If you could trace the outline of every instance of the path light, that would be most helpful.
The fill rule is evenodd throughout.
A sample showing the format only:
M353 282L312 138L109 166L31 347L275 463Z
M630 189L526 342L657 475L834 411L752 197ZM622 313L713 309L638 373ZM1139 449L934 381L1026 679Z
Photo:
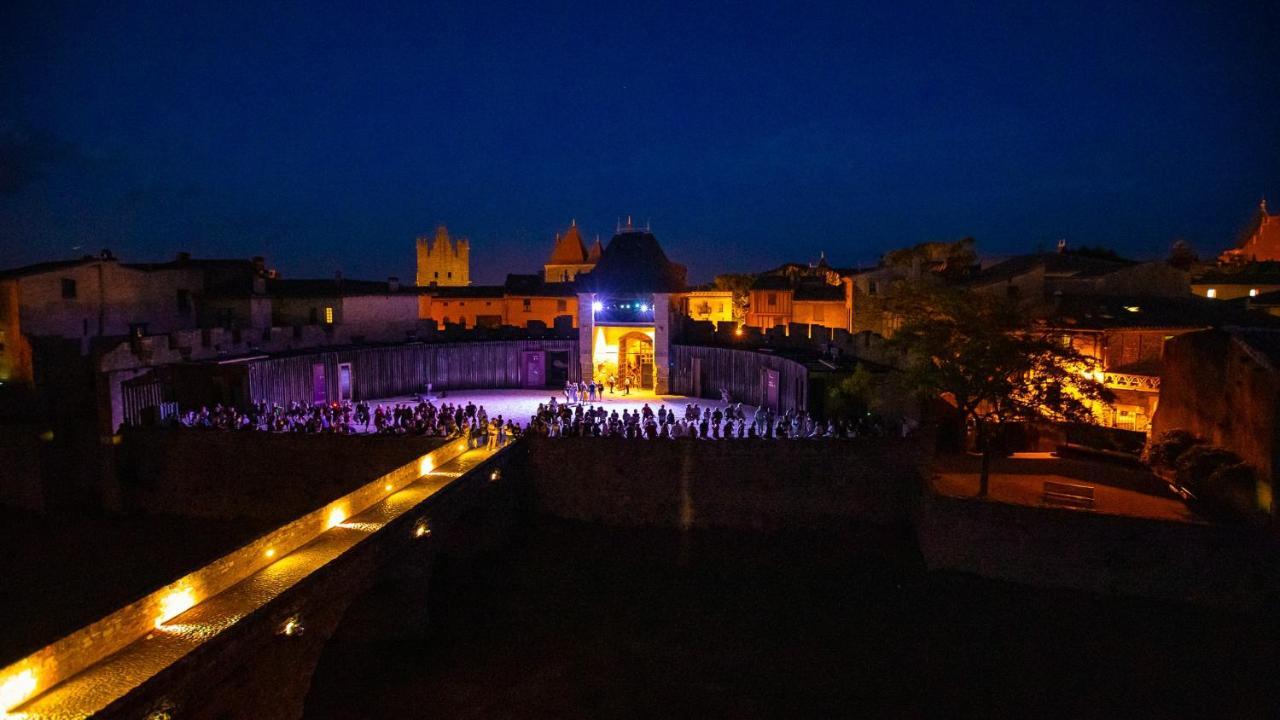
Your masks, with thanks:
M0 716L7 717L6 713L32 696L37 688L37 679L32 669L26 669L0 682Z
M415 525L413 529L413 536L416 538L422 538L429 537L432 532L426 519L420 519Z
M299 616L295 615L286 620L280 629L279 634L288 637L299 637L305 632L305 628L302 623Z
M495 468L490 475L490 481L498 481L501 477L501 470L496 468Z
M330 528L340 525L346 518L343 508L339 507L335 507L329 512L327 523L327 527Z
M276 554L276 550L273 548L268 548L264 553L265 557L269 559L274 557Z
M181 614L195 605L195 596L191 589L186 588L173 591L161 599L161 613L157 618L155 624L157 628L162 627L165 622Z
M384 487L385 490L389 492L393 490L393 485L390 483L386 483Z

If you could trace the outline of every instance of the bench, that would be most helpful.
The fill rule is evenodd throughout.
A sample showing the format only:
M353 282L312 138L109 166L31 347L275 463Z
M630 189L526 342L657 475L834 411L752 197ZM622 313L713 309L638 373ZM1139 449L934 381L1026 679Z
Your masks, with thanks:
M1046 480L1043 485L1042 501L1046 504L1065 505L1090 509L1094 507L1094 487L1090 486Z

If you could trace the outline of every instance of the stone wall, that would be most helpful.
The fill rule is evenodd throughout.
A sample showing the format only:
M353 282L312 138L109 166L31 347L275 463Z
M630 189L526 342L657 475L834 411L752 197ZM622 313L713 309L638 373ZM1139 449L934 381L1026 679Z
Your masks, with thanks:
M1229 449L1258 469L1258 476L1265 489L1272 490L1280 443L1277 437L1280 406L1280 375L1265 357L1250 351L1248 346L1224 330L1206 330L1177 337L1167 342L1161 377L1161 397L1153 421L1151 438L1156 439L1169 430L1182 429L1214 445Z
M714 527L760 529L845 526L852 522L891 524L905 522L928 450L921 440L882 439L859 441L783 441L771 440L699 441L692 440L652 441L605 438L529 438L528 473L538 511L564 518L624 526Z
M343 435L213 431L182 429L143 429L126 431L120 451L120 476L125 509L226 519L241 517L283 523L323 505L394 467L400 466L442 444L442 439L411 436Z

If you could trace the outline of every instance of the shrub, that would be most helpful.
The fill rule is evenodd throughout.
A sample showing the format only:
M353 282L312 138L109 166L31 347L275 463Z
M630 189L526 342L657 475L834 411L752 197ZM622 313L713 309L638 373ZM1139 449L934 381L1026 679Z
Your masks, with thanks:
M1147 451L1147 463L1152 466L1174 469L1178 466L1178 461L1185 452L1194 446L1201 445L1203 442L1187 431L1180 429L1174 429L1164 432L1159 439L1151 444Z
M1258 513L1257 482L1254 468L1246 463L1239 462L1220 466L1202 483L1206 502L1214 506L1216 510L1235 516L1247 517Z
M1237 464L1242 461L1234 452L1218 447L1199 444L1192 446L1178 455L1175 466L1177 482L1198 496L1204 494L1212 475L1224 466Z

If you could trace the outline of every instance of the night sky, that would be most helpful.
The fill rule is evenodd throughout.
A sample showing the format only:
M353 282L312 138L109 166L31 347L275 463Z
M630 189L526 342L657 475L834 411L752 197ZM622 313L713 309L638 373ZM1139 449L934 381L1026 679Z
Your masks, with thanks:
M571 221L608 240L620 215L648 221L671 257L689 266L693 280L827 255L835 265L869 263L889 247L972 235L991 256L1051 247L1061 238L1141 257L1161 256L1177 236L1210 254L1233 242L1264 194L1280 207L1280 3L973 3L824 5L680 2L664 7L557 5L554 9L502 8L488 2L414 3L384 12L377 3L298 3L268 14L247 3L24 3L0 8L0 268L110 248L129 261L168 259L181 249L201 256L244 257L262 253L288 276L413 277L413 239L441 222L472 239L473 279L482 283L540 269L556 232Z

